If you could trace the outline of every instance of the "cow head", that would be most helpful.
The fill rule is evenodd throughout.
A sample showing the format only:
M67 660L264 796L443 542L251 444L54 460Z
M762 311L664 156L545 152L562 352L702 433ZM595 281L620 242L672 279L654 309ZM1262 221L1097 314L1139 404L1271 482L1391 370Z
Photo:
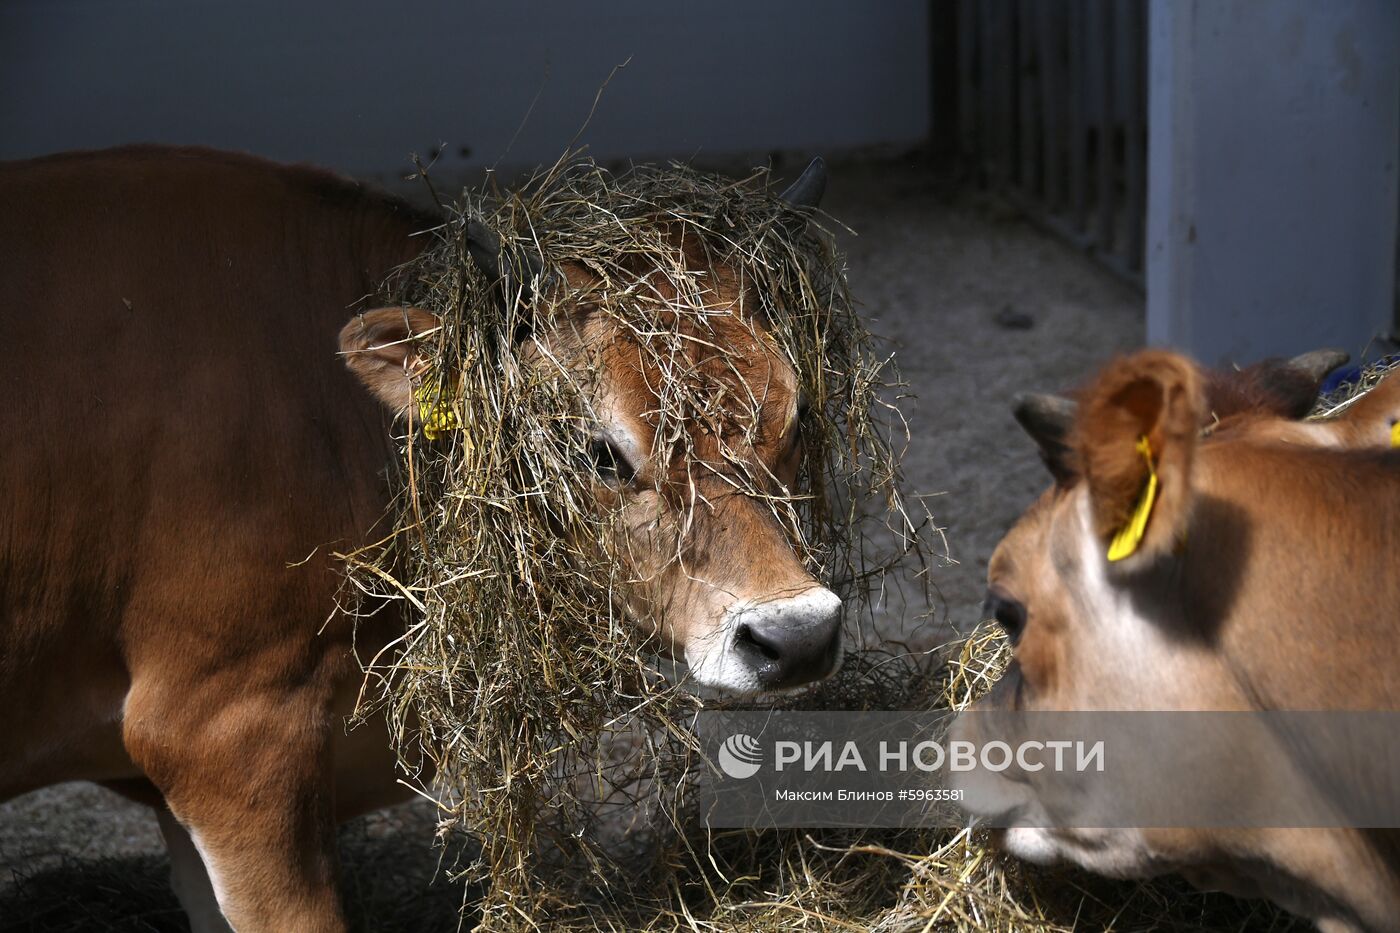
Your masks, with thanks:
M515 353L535 366L556 368L578 389L587 422L586 455L577 468L588 472L588 507L607 520L605 550L623 564L619 596L630 619L657 634L702 685L745 694L787 689L824 678L838 666L841 652L840 599L809 574L770 503L791 495L801 462L804 401L793 366L778 350L755 300L734 269L712 263L699 243L680 229L659 231L673 242L680 262L706 282L703 314L666 315L665 304L676 296L674 281L660 270L636 267L624 271L630 287L644 294L669 343L662 354L650 346L648 332L603 311L588 298L608 286L596 270L581 262L564 262L546 272L505 260L489 230L472 225L470 255L493 285L510 297L525 291L529 325L515 335ZM439 327L436 316L417 308L382 308L356 317L342 330L341 348L353 373L396 414L410 410L423 374L417 338ZM819 160L782 197L798 209L814 208L824 180Z
M1019 399L1015 415L1040 446L1041 454L1056 481L1020 519L996 548L989 564L987 610L1004 628L1015 646L1015 662L992 703L1013 697L1022 708L1059 710L1133 708L1144 694L1163 701L1142 679L1154 676L1131 599L1120 589L1123 581L1148 570L1178 549L1196 504L1191 475L1198 436L1207 410L1204 381L1191 363L1167 353L1147 352L1111 364L1077 405L1038 396ZM1120 532L1132 524L1151 475L1156 477L1150 517L1129 553L1106 556ZM1164 684L1171 696L1184 685Z
M987 612L1003 627L1014 648L1008 671L972 710L1011 712L1391 708L1386 669L1368 659L1352 620L1373 616L1366 607L1396 591L1393 550L1365 556L1366 542L1386 542L1385 522L1370 515L1400 500L1392 462L1372 454L1319 451L1278 436L1316 393L1316 383L1280 393L1254 391L1257 371L1228 386L1172 352L1146 351L1113 362L1073 401L1037 395L1018 399L1015 415L1038 445L1055 483L1026 511L996 548L988 566ZM1202 886L1268 898L1310 917L1385 916L1391 884L1373 852L1351 831L1082 828L1073 825L1073 785L1010 772L970 786L969 808L1000 825L999 840L1011 853L1037 863L1067 861L1111 877L1143 877L1177 870ZM1230 788L1258 788L1290 778L1293 761L1225 747L1215 759L1210 781L1231 774ZM959 737L984 742L1003 719L972 715L958 722ZM1334 564L1320 567L1313 544L1326 540ZM1350 505L1352 487L1371 489L1372 500Z

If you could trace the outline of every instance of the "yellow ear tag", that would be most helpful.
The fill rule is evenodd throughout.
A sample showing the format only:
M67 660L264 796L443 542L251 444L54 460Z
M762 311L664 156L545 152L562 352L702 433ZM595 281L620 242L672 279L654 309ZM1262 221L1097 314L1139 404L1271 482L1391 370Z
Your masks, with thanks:
M436 380L426 380L414 389L414 394L420 423L425 437L429 440L436 440L446 431L458 429L462 426L457 414L450 404L452 400Z
M1158 486L1158 479L1153 461L1151 449L1147 436L1142 436L1136 444L1136 449L1143 455L1148 467L1148 481L1140 496L1134 512L1128 523L1114 535L1107 552L1107 558L1110 562L1123 560L1135 553L1143 539L1148 521L1155 502Z
M1400 421L1398 421L1391 427L1390 446L1393 448L1400 448Z

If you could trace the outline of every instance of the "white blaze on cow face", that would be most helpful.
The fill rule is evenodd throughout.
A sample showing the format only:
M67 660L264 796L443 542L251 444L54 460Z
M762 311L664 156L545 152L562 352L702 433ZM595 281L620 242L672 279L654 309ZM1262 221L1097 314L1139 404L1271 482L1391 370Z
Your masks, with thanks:
M1125 710L1188 709L1215 703L1214 708L1241 708L1238 696L1222 690L1218 661L1208 651L1171 641L1139 608L1139 603L1112 578L1114 570L1105 557L1105 543L1094 528L1088 484L1079 483L1069 489L1049 492L1003 541L989 566L993 609L1006 616L1025 613L1017 633L1016 666L981 707L1011 705L1024 710ZM1167 860L1141 830L1055 827L1030 784L1007 781L997 784L997 797L978 813L1005 823L1006 814L1016 814L1011 826L1001 834L1001 845L1014 856L1042 865L1065 862L1113 878L1141 878L1161 873ZM978 810L979 802L969 799L970 808Z
M1203 646L1167 636L1159 620L1147 617L1144 602L1125 581L1172 557L1184 540L1194 509L1192 475L1202 400L1200 383L1189 364L1164 354L1143 354L1134 366L1125 362L1106 373L1071 425L1046 425L1040 440L1058 482L1027 511L997 547L988 565L989 608L1013 637L1015 664L1001 684L979 706L1051 711L1246 708L1219 667L1218 658ZM1040 865L1065 860L1112 878L1143 877L1162 872L1166 857L1140 829L1053 828L1031 784L1006 781L985 815L1003 820L1015 814L1001 841L1011 853ZM1111 562L1106 554L1116 531L1131 520L1150 471L1137 443L1146 436L1159 488L1144 535L1128 557Z
M808 573L772 504L790 495L802 458L797 373L775 350L760 324L739 315L737 300L705 317L699 339L681 341L690 367L713 381L704 391L718 393L715 404L698 416L667 422L661 415L666 377L639 348L636 337L603 313L554 313L522 353L564 368L582 389L593 420L588 456L594 506L613 531L604 548L623 565L618 595L632 622L657 635L668 653L688 663L693 680L706 687L743 694L785 690L825 678L838 667L841 656L841 600ZM412 402L413 335L436 327L436 318L415 309L380 309L353 320L341 337L350 368L396 412ZM680 429L683 443L666 443Z

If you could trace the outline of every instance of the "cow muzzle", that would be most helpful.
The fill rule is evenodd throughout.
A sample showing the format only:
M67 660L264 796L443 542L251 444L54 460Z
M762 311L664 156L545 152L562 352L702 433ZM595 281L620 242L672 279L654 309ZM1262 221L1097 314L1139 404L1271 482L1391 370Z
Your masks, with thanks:
M790 689L824 679L838 668L842 654L841 599L829 590L816 585L794 596L741 600L726 611L722 629L698 658L690 658L693 677L702 684L738 693L758 693Z
M764 689L785 689L824 679L836 670L841 654L840 599L831 591L818 587L790 599L747 605L733 613L733 650L750 662Z

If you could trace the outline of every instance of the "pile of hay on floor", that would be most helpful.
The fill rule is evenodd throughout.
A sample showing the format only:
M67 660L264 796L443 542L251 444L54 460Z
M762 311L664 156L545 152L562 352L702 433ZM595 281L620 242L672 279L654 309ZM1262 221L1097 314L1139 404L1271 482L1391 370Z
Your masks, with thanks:
M526 927L630 899L640 877L655 890L680 862L697 860L680 819L693 742L684 723L702 704L685 685L661 674L661 646L627 621L618 594L631 585L608 543L611 515L597 515L588 464L592 451L580 374L568 371L532 340L572 303L585 302L620 325L658 373L656 435L673 457L689 458L691 430L751 431L762 400L739 397L689 352L713 324L716 275L733 274L758 303L744 318L767 320L761 339L793 366L808 404L802 415L803 461L798 481L784 496L761 492L761 478L735 471L737 488L768 504L804 564L859 613L899 563L918 586L933 525L902 494L897 452L908 438L897 411L898 379L873 349L847 291L842 262L827 232L775 196L764 171L737 181L678 168L640 167L618 175L583 160L552 169L518 192L469 193L451 207L433 245L388 284L388 300L436 312L443 326L423 340L425 413L460 426L429 443L411 427L403 441L393 532L378 545L347 557L361 610L392 599L411 604L408 634L369 662L365 712L387 713L405 768L430 764L437 778L423 784L442 806L444 834L460 831L480 842L482 855L461 874L491 885L483 916L487 926ZM468 232L482 223L501 240L504 290L472 262ZM557 272L564 263L582 264L596 280L583 295Z
M551 923L550 928L583 931L687 930L780 933L791 931L958 931L964 933L1067 933L1074 931L1193 933L1200 931L1309 931L1313 927L1265 903L1200 892L1176 877L1143 882L1113 882L1072 869L1038 869L991 849L984 832L944 828L909 829L777 829L689 834L690 849L672 862L656 889ZM854 657L854 670L842 671L837 684L798 704L809 709L835 697L853 709L964 709L989 689L1009 664L1012 649L997 625L987 622L966 638L945 647L941 664L903 670L903 678L883 678L889 664L874 654Z

